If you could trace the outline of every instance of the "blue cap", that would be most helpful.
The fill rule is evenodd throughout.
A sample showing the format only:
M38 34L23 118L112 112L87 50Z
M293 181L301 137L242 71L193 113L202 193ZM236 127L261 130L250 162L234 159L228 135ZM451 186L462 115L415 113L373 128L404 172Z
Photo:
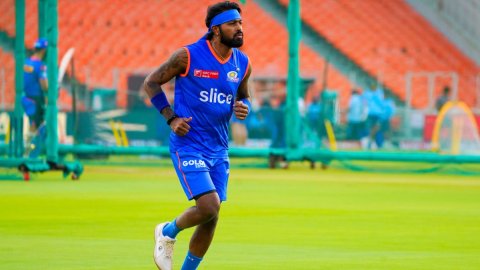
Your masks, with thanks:
M34 44L34 48L37 49L42 49L47 48L48 44L48 41L44 38L39 38Z

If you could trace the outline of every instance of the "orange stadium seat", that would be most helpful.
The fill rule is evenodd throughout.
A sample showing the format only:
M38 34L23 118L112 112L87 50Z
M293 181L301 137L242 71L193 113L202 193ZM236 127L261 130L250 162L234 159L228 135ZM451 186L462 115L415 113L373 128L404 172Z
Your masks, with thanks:
M15 35L15 1L13 0L2 0L4 1L0 1L0 10L2 11L2 15L0 17L0 29L6 32L10 35L13 36Z
M0 47L0 64L1 62L0 69L0 109L9 108L7 109L12 109L15 101L15 62L12 54L5 51Z
M93 0L75 1L59 1L59 57L70 47L75 47L76 77L90 87L112 87L115 80L112 75L113 69L118 69L119 92L127 92L126 78L132 70L151 70L163 62L175 49L193 42L207 32L204 24L205 7L218 0L199 0L194 2L179 0L124 1L114 0L97 1ZM473 77L480 69L436 30L421 16L402 0L379 1L375 0L352 1L348 0L325 0L321 1L301 1L302 20L373 76L380 74L385 84L401 98L405 98L405 73L412 71L453 71L458 73L460 78L459 93L461 99L472 105L475 101L473 96L475 84ZM249 55L254 69L254 76L286 76L288 61L288 34L286 29L252 0L241 6L244 12L245 45L242 49ZM319 93L322 85L325 59L308 47L302 44L300 62L302 76L315 78L315 83L306 97L307 101ZM331 67L327 78L327 86L340 92L340 102L343 107L347 104L352 84L347 77ZM26 44L29 48L37 36L37 1L28 1L27 12L26 33ZM6 10L6 15L0 16L0 29L14 37L14 0L0 1L0 10ZM424 107L427 101L426 83L414 83L416 96L424 96L413 101L413 106ZM126 105L126 95L118 99L118 105ZM439 79L439 88L450 81ZM279 0L283 5L287 5L289 0Z
M301 15L304 21L329 40L341 51L373 75L384 73L385 84L391 88L400 98L405 98L405 80L400 78L410 71L416 72L451 71L458 73L459 77L459 98L471 105L475 104L474 93L474 77L480 70L476 64L462 53L404 1L400 0L379 1L373 0L352 1L348 0L326 0L319 3L315 1L302 1ZM424 107L428 101L426 85L414 83L416 97L413 101L413 106ZM437 86L441 88L447 81L439 79ZM380 61L371 61L374 57L384 59ZM288 4L288 0L279 1L284 5Z
M115 0L105 1L59 1L59 52L60 58L69 47L75 47L76 51L75 58L77 77L91 88L113 86L112 70L116 68L121 70L138 69L153 69L166 59L175 49L193 42L206 32L204 21L205 11L198 12L198 5L205 7L217 1L203 0L194 5L186 1L148 1L124 2L120 5L114 5ZM245 17L246 45L244 49L250 57L256 74L260 76L286 76L287 71L288 39L286 29L253 2L249 2L243 6ZM310 49L303 45L301 61L302 73L319 78L324 60ZM347 79L332 69L330 76L342 78L333 80L332 88L343 90L348 89L349 84ZM1 20L0 25L5 30L9 26L10 34L14 35L14 23ZM30 30L27 39L27 46L35 40L36 32ZM35 29L36 15L26 20L31 29ZM26 12L36 14L37 4L29 4ZM126 87L125 74L120 74L120 87ZM121 97L118 103L125 104ZM266 35L262 33L275 33L272 35Z

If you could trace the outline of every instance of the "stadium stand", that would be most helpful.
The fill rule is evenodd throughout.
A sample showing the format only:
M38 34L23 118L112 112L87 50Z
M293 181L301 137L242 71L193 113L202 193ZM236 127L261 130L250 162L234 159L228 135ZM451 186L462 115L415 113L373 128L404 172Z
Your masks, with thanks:
M0 30L8 32L12 37L15 33L15 1L13 0L6 0L0 2L0 8L3 12L2 16L0 16Z
M114 1L59 1L59 25L60 29L59 52L60 56L70 47L76 47L76 77L91 87L119 87L119 105L126 106L126 76L137 69L152 69L165 60L174 50L199 38L205 33L204 19L205 13L196 11L198 6L204 7L217 1L203 0L193 5L187 1L150 1L128 2L121 5L114 5ZM286 29L272 18L251 0L244 7L246 41L243 49L251 57L256 76L285 77L287 73L288 38ZM312 86L313 94L318 93L320 89L324 60L309 48L302 45L301 65L303 76L316 77L318 83ZM334 89L347 89L351 86L347 79L332 68L328 76L329 86ZM14 35L14 17L9 17L0 26L12 36ZM36 36L27 31L26 44L32 43ZM27 14L36 14L36 5L28 5ZM27 20L27 25L32 25L36 18ZM9 3L8 8L14 8L13 3ZM115 69L119 70L119 74L113 75ZM348 100L346 95L342 100ZM9 14L15 14L12 10Z
M480 2L476 1L454 1L432 0L407 0L407 2L423 15L426 18L439 30L451 40L466 54L478 64L480 64L480 33L480 29L478 26L480 23Z
M396 95L405 98L405 73L410 72L429 72L442 71L459 73L459 99L466 101L470 105L475 105L475 75L480 70L473 61L464 55L450 42L404 1L400 0L381 1L371 0L360 1L338 0L327 0L325 1L302 1L301 14L303 21L308 24L330 41L340 50L372 74L380 74L380 77L389 88L393 89ZM427 79L419 79L413 83L415 96L413 106L424 108L427 104ZM441 78L436 93L440 92L443 85L451 82ZM287 5L289 0L279 0L283 5Z
M4 76L0 78L0 91L4 91L0 96L5 98L0 101L0 104L5 104L5 109L13 109L14 105L15 93L14 82L15 84L15 62L13 53L4 49L0 45L0 73L4 71ZM37 1L26 1L26 13L30 15L25 17L25 43L27 47L31 48L38 35L37 34ZM4 1L0 1L0 10L2 10L2 14L0 17L0 31L5 32L8 36L13 37L15 36L15 0L6 0ZM14 48L8 48L12 50Z
M1 65L0 74L0 110L7 109L11 109L13 108L12 104L14 104L14 76L12 76L14 73L14 59L12 54L5 51L0 47L0 61Z
M207 0L191 1L124 1L108 0L102 1L87 0L83 1L59 1L59 56L71 47L75 47L76 78L91 88L118 88L117 106L127 106L127 76L139 70L145 71L154 68L164 61L175 49L194 41L205 33L204 18L204 7L217 1ZM459 97L470 105L474 104L475 73L480 69L402 0L374 1L325 0L320 3L316 1L302 1L302 19L331 42L340 50L372 75L378 75L398 97L405 98L405 74L410 71L455 71L460 75ZM286 29L252 0L243 5L245 22L245 45L243 49L251 57L255 70L255 76L285 77L287 73L288 38ZM323 81L327 80L329 88L340 92L340 106L346 107L352 83L333 68L329 68L328 77L323 79L324 59L310 48L302 44L301 49L301 72L304 77L314 77L316 81L306 96L307 102L321 90ZM0 29L12 37L15 35L14 0L0 2L0 9L7 12L0 17ZM26 32L26 44L29 48L36 37L37 1L27 1ZM414 79L414 106L425 107L427 79ZM436 84L439 89L450 82L445 79ZM279 0L285 6L289 0ZM202 7L202 12L198 12L198 7Z
M38 18L37 9L38 11L37 2L39 1L26 1L25 31L25 43L27 47L31 47L38 36L37 27L38 29ZM2 0L0 3L0 10L2 11L2 15L0 17L0 30L6 32L9 36L14 37L15 35L15 0Z

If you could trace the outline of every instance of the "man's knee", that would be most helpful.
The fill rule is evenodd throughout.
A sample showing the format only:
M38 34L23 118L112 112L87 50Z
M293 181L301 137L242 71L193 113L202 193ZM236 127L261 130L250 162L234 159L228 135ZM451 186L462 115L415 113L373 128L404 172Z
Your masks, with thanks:
M197 208L207 221L217 218L220 208L220 201L217 193L211 193L200 197L197 201Z
M217 217L219 212L220 206L219 201L218 204L216 202L212 202L209 204L203 204L200 206L198 208L206 220L211 220Z

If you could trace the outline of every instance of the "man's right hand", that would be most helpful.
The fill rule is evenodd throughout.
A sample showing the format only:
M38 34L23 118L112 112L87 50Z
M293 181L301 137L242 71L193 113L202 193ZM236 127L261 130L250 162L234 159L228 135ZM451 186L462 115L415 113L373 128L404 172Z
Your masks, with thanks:
M190 126L188 123L191 122L192 118L192 117L185 118L179 117L177 118L175 118L170 124L170 126L173 132L179 136L183 136L187 134L189 131L191 127Z

